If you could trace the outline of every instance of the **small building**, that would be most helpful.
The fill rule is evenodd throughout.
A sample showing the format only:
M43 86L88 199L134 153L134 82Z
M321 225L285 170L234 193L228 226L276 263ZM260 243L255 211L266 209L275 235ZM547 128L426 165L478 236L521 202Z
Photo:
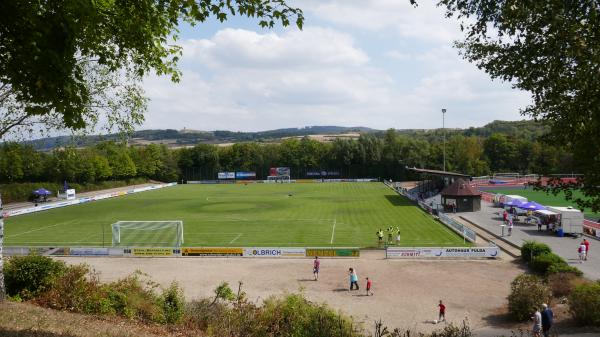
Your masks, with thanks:
M441 192L442 204L446 212L452 211L454 205L456 208L456 212L468 212L479 211L481 208L481 194L465 180L458 178L453 183L446 187Z

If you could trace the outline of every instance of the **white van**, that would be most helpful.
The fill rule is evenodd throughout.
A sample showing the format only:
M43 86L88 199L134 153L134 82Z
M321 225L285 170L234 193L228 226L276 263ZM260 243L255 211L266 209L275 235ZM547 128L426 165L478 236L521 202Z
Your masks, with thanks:
M558 223L560 227L562 227L564 234L578 235L576 236L582 235L583 231L583 225L584 215L581 211L577 209L572 207L568 207L546 206L547 210L559 214L558 219Z

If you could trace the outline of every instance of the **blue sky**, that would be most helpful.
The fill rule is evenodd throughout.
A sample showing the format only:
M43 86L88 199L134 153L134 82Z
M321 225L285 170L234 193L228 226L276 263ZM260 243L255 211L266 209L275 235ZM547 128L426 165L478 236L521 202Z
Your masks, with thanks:
M457 22L443 17L443 10L426 1L421 1L418 8L411 7L408 0L304 0L291 3L303 9L306 19L304 29L277 27L271 30L259 28L256 20L235 17L223 23L210 22L194 27L182 26L179 43L184 49L180 66L184 76L180 83L172 83L166 78L151 77L146 79L144 86L151 101L143 128L163 128L209 130L221 129L247 131L315 125L366 126L380 129L395 128L441 128L441 108L447 108L446 127L480 126L495 120L516 120L524 118L518 112L530 102L529 94L511 88L509 84L491 80L485 73L462 59L451 45L462 36Z

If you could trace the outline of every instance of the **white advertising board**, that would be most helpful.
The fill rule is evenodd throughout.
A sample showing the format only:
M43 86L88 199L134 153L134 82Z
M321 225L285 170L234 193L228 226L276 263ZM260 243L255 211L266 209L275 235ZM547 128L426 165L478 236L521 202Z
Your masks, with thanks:
M416 258L496 258L500 257L500 249L497 247L451 247L441 248L419 247L409 247L405 248L397 247L388 247L386 250L386 254L387 258L409 258L407 259Z
M271 248L257 247L255 248L245 248L243 252L243 257L306 257L306 248Z

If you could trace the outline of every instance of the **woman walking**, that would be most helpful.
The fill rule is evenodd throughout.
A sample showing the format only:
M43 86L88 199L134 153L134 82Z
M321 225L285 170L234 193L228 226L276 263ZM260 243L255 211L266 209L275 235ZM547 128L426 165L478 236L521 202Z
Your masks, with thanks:
M358 276L356 272L357 271L352 268L349 269L350 285L350 291L354 290L354 286L356 286L356 290L359 290L358 280Z

